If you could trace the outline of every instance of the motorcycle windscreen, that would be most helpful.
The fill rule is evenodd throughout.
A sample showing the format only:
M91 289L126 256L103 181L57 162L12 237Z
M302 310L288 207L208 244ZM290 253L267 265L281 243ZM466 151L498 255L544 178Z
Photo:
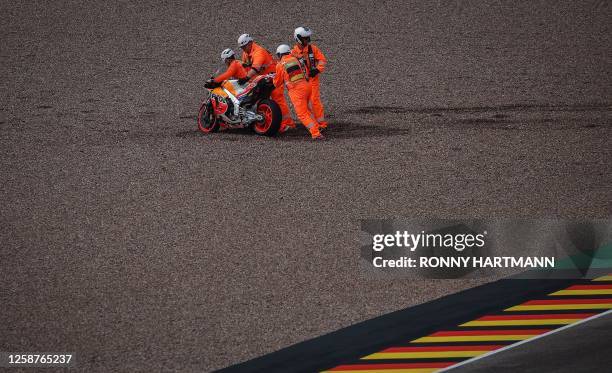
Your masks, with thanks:
M244 89L244 87L239 84L238 85L238 81L234 79L230 79L223 82L222 87L226 89L228 91L233 95L235 96L241 93Z
M214 94L223 97L228 97L227 93L224 91L222 87L217 87L212 90L213 95Z

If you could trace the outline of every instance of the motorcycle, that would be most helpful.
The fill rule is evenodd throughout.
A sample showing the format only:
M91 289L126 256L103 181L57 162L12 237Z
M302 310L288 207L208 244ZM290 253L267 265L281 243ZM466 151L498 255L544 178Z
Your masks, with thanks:
M216 132L221 128L251 128L257 135L274 136L279 131L282 115L280 108L277 103L270 99L270 95L274 87L273 83L274 73L255 77L244 85L240 85L237 80L231 79L217 84L211 77L204 86L208 91L208 97L201 103L197 119L199 130L206 134Z

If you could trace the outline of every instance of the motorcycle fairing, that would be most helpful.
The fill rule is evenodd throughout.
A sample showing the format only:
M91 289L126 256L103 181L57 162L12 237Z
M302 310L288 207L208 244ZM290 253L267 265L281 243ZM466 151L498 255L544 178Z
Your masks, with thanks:
M228 105L222 97L215 97L215 98L211 100L211 102L213 109L214 114L218 116L222 115L227 111Z

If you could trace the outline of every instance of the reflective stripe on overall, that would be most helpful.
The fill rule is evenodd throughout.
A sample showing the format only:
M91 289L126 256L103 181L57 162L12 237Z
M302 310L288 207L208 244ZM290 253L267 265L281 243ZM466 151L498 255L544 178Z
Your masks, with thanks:
M305 72L305 69L298 59L292 56L287 59L287 60L283 62L283 66L287 74L288 79L290 83L294 83L303 80L309 80Z
M307 77L303 67L295 57L290 60L281 62L283 68L287 74L287 82L288 88L293 87L295 83L308 78ZM284 123L292 127L296 126L295 125L288 109L287 112L283 114L283 123ZM283 89L284 88L279 87L282 93Z

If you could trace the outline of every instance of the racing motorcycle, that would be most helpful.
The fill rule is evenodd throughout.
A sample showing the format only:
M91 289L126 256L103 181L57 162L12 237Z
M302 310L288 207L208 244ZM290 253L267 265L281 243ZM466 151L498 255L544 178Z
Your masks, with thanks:
M204 86L208 91L208 97L201 103L197 119L199 129L205 134L216 132L221 128L250 128L259 135L274 136L279 130L282 117L281 111L277 103L269 98L274 87L273 83L274 74L259 75L244 85L240 85L237 80L231 79L217 84L211 77Z

